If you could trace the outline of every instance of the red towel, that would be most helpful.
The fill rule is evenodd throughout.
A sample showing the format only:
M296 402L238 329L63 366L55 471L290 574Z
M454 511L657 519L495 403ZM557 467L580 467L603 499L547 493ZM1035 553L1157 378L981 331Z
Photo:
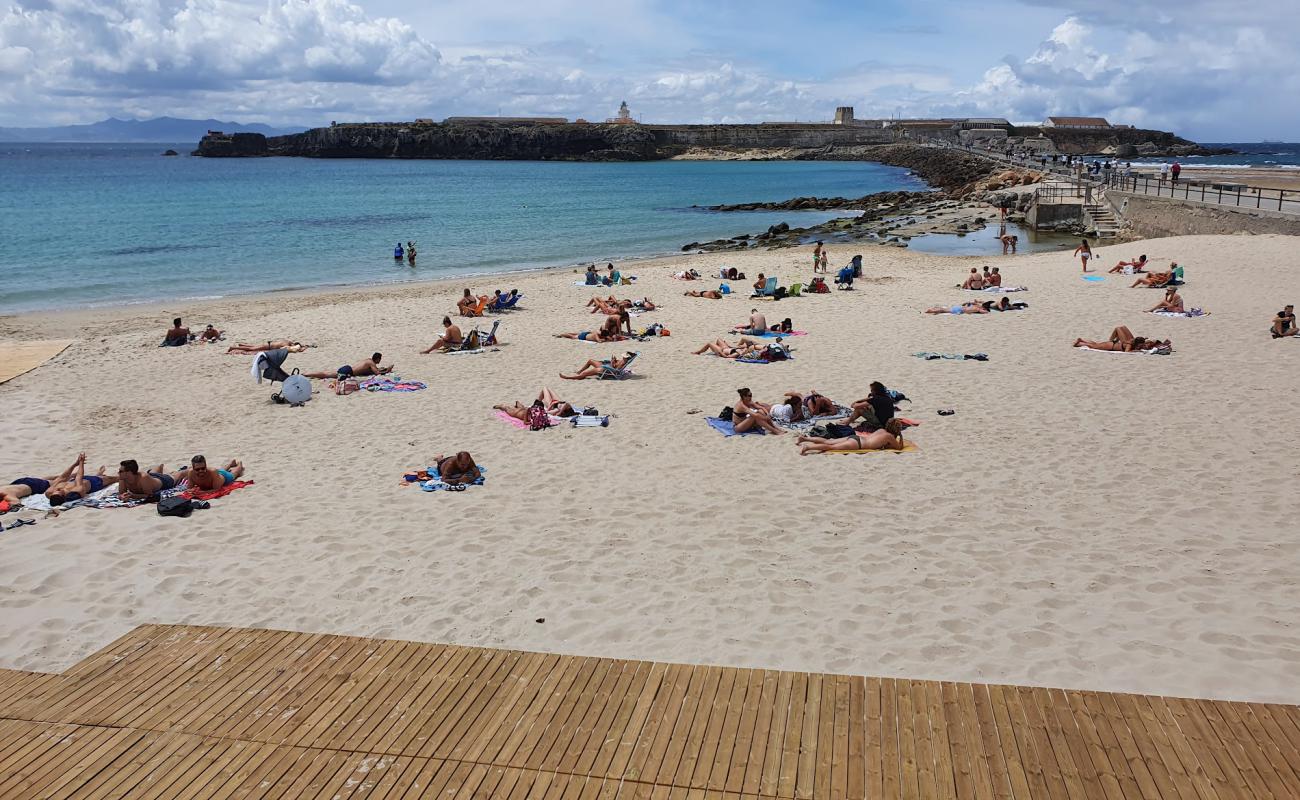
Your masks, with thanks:
M201 490L193 488L187 490L180 495L188 499L203 500L208 500L220 498L240 488L254 484L254 481L242 481L238 480L215 490Z

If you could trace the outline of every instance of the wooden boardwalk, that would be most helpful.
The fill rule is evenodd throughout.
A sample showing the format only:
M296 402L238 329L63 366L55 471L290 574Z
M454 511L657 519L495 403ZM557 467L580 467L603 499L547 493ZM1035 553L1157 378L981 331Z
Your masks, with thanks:
M1143 798L1300 798L1300 707L1006 686L665 664L250 629L144 625L59 676L0 670L0 798L322 798L384 800L419 798L701 798L1016 798L1133 800Z

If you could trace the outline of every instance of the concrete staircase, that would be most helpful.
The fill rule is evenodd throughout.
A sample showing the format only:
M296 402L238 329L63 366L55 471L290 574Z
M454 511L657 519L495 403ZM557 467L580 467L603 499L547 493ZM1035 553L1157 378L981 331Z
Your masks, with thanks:
M1091 203L1084 205L1084 213L1094 228L1098 238L1114 238L1118 236L1120 231L1120 223L1109 205Z

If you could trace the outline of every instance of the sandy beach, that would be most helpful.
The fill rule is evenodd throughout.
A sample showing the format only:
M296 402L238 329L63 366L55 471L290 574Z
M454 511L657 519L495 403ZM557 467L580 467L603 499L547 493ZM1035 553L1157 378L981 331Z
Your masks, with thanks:
M718 282L681 283L669 275L688 266L712 276L722 264L807 282L812 248L678 257L624 266L640 280L620 293L663 305L633 324L664 323L671 337L604 346L551 337L597 326L569 269L470 282L475 291L520 288L525 310L502 316L500 351L474 356L416 355L433 342L464 281L0 317L0 338L76 340L47 364L0 386L0 467L8 477L56 473L84 449L95 466L135 457L142 465L242 458L254 483L186 519L162 518L152 509L76 509L0 535L0 667L59 671L143 622L256 626L604 656L1283 702L1300 702L1300 545L1294 533L1300 433L1294 409L1300 342L1268 338L1270 317L1295 295L1294 237L1202 235L1098 248L1102 268L1140 253L1187 267L1186 301L1213 314L1182 320L1141 313L1162 297L1117 275L1086 283L1069 253L951 258L869 245L831 246L833 267L862 252L865 276L853 290L765 304L769 320L793 317L795 361L757 366L688 353L746 319L753 303L740 293L718 301L681 296ZM911 453L799 457L792 436L724 438L704 424L746 386L768 403L785 391L814 388L842 403L864 397L874 379L909 396L900 413L923 423L907 434L920 448ZM307 371L330 369L380 351L400 376L430 385L416 394L319 394L302 409L275 405L249 375L249 356L224 355L225 346L156 347L172 316L198 327L212 321L234 342L286 337L318 345L285 363ZM533 400L541 386L615 416L608 428L520 431L494 416L493 403ZM977 316L926 316L923 308L969 299L953 286L979 264L998 265L1028 310ZM459 494L400 486L403 471L464 448L487 470L486 484ZM1076 351L1075 337L1105 338L1116 324L1175 343L1170 357ZM632 381L561 382L557 373L630 348L642 352ZM988 353L988 362L919 359L915 352Z

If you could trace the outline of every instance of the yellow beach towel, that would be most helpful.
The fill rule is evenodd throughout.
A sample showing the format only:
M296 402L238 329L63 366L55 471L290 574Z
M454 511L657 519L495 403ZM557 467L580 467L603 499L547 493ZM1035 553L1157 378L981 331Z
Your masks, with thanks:
M906 442L903 450L881 450L877 449L869 450L836 450L824 451L825 454L856 454L879 453L890 453L899 454L907 452L912 452L920 449L912 442Z

